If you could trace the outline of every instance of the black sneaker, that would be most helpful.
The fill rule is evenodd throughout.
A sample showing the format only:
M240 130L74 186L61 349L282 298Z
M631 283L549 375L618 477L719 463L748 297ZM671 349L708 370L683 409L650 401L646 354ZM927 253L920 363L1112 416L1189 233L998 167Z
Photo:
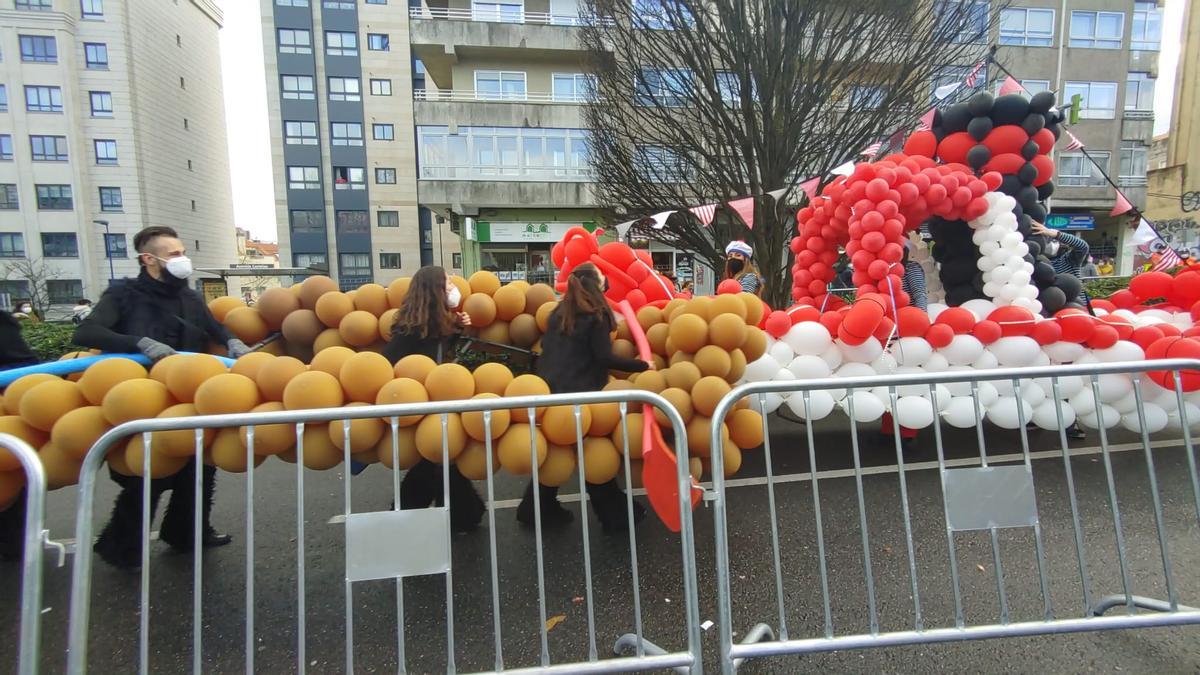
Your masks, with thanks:
M1086 439L1087 435L1077 422L1069 426L1066 430L1066 436L1071 439L1076 440L1081 440Z

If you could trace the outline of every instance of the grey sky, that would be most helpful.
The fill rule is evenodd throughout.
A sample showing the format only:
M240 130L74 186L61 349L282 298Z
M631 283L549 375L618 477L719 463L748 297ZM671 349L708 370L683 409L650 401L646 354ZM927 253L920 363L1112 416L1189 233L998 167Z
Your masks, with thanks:
M258 0L225 0L225 27L220 33L233 192L235 224L252 232L255 237L272 241L277 240L263 57L261 21ZM1155 100L1156 110L1169 112L1155 117L1155 134L1165 133L1169 127L1185 0L1167 0L1163 20L1164 32Z

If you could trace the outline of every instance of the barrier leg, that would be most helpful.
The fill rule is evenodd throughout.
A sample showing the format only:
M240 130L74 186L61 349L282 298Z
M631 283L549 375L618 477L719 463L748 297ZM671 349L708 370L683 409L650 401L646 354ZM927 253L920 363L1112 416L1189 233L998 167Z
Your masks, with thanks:
M1200 611L1196 608L1182 605L1173 606L1171 602L1137 595L1131 596L1133 606L1145 610L1160 612L1189 611ZM1126 594L1111 594L1102 597L1089 609L1089 616L1095 617L1102 616L1109 610L1115 607L1127 604Z
M18 674L23 675L35 675L39 669L41 605L42 597L42 558L43 522L46 482L44 470L35 450L18 438L7 434L0 434L0 447L6 448L15 455L22 465L26 475L26 500L20 630L20 639L18 649Z

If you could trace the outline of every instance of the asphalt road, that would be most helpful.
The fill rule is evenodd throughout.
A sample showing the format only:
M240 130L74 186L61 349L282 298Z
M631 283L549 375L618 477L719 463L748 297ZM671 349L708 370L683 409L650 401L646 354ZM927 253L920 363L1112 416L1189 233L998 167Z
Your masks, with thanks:
M1068 672L1109 671L1177 673L1200 671L1200 632L1186 627L898 647L771 658L746 663L741 672ZM272 459L255 472L254 657L258 673L297 672L296 468ZM826 632L806 428L772 417L771 449L781 550L783 612L791 638L819 638ZM848 425L833 418L813 427L833 634L852 635L871 631L860 516ZM345 672L344 534L342 473L308 471L305 483L305 662L310 672ZM859 428L863 486L879 630L912 630L915 610L894 446L879 442L874 429ZM246 550L244 476L220 474L214 524L235 536L234 544L203 555L202 663L206 672L245 671ZM760 621L780 629L763 450L751 451L728 491L733 629L740 636ZM503 666L534 667L542 661L535 533L516 524L514 508L525 482L500 473L496 481L495 534ZM925 628L954 627L955 609L941 490L932 433L926 431L905 463L920 610ZM1059 618L1081 617L1084 607L1064 466L1056 434L1029 434L1052 609ZM589 659L589 602L577 501L575 523L544 533L545 615L550 621L546 655L553 664ZM452 537L455 666L463 673L496 667L489 526ZM1114 433L1109 440L1132 593L1161 597L1166 593L1144 453L1132 434ZM679 540L650 516L637 530L638 581L644 634L665 648L679 649L686 639ZM151 563L150 665L152 672L186 672L192 665L192 560L154 542ZM1183 448L1166 433L1156 436L1155 460L1176 592L1182 603L1200 605L1200 535ZM1123 592L1103 459L1093 432L1086 441L1072 443L1071 467L1078 499L1091 597ZM95 563L89 661L93 672L130 672L137 667L139 577ZM603 534L592 517L589 526L596 656L609 659L615 638L634 629L633 584L628 536ZM447 671L446 577L435 575L406 579L403 585L405 663L412 674ZM396 582L369 580L353 586L355 671L397 671ZM962 532L953 537L966 625L997 624L1001 611L990 535L986 532ZM1037 621L1044 615L1032 528L1015 528L997 533L1010 621ZM45 568L42 672L64 671L71 557L66 568ZM695 513L701 621L717 621L712 509L701 506ZM20 567L0 562L0 673L14 669ZM387 509L391 500L391 473L376 465L352 481L354 512ZM51 493L47 524L54 540L74 537L75 490ZM976 433L944 430L943 447L950 463L978 463ZM988 427L984 436L992 461L1011 461L1022 451L1021 435ZM707 668L715 670L718 630L711 626L702 634ZM104 476L96 520L99 528L115 493Z

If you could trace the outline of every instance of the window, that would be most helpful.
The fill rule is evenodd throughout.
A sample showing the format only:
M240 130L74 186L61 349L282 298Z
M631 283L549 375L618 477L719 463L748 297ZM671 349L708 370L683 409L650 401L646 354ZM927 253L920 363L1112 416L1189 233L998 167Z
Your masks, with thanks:
M15 8L29 10L48 11L52 10L53 0L15 0Z
M84 46L86 67L90 69L107 69L109 65L107 46L103 43L85 43Z
M94 117L113 117L113 107L112 96L110 92L102 91L91 91L89 95L91 114Z
M1117 94L1117 84L1113 82L1074 82L1068 81L1065 86L1064 101L1069 103L1076 93L1082 97L1080 113L1080 117L1086 119L1113 119L1115 115Z
M76 234L72 232L43 232L41 238L43 257L52 258L73 258L78 257L78 247Z
M423 62L419 59L413 58L411 63L412 67L412 86L414 90L424 91L426 88L426 70Z
M363 133L361 123L351 123L335 122L331 124L331 144L335 146L363 146Z
M1055 11L1051 9L1010 8L1001 10L1000 23L1000 45L1052 46L1055 21Z
M379 255L379 265L380 269L401 269L401 253L381 253Z
M310 31L302 29L286 29L282 28L278 30L278 48L280 53L299 54L312 54L311 34Z
M29 297L29 285L27 281L23 280L0 280L0 294L6 293L15 298L25 298Z
M288 166L288 189L295 190L320 189L320 182L319 167L313 166Z
M125 234L121 233L107 233L104 235L105 245L105 252L106 258L128 258L127 238Z
M294 266L300 268L311 268L326 269L328 264L327 257L325 254L299 253L293 255Z
M472 19L476 21L522 23L524 19L524 7L522 2L506 2L494 0L472 0Z
M52 184L35 185L38 208L40 210L73 210L73 200L72 189L70 185Z
M397 180L396 173L396 169L392 168L375 168L375 182L378 184L396 184Z
M47 136L37 135L30 137L31 149L34 161L68 161L67 140L65 136Z
M15 210L19 209L19 196L16 184L7 183L9 184L0 184L0 210Z
M13 145L12 136L9 134L0 134L0 160L4 160L9 161L13 159Z
M510 180L542 180L582 181L592 178L588 147L590 132L584 129L477 127L459 126L457 134L451 134L446 126L418 127L418 155L419 177L425 179Z
M315 96L314 89L314 82L313 77L301 75L282 75L281 82L282 98L286 99L301 100L314 100Z
M1148 73L1131 71L1127 75L1124 109L1128 111L1153 111L1154 93L1156 80Z
M99 192L101 211L112 212L118 212L123 210L123 201L122 192L120 187L99 187Z
M633 0L633 23L635 28L654 30L673 30L694 25L694 19L688 7L673 0Z
M0 233L0 257L7 258L22 258L26 256L23 235L21 233Z
M1057 185L1085 187L1102 187L1107 184L1104 177L1088 157L1080 153L1069 153L1065 152L1058 155L1058 171L1055 181ZM1090 156L1102 166L1107 166L1110 156L1108 152L1089 152Z
M1162 27L1162 15L1159 10L1156 2L1146 2L1140 1L1134 3L1131 32L1131 49L1140 50L1157 51L1160 47Z
M398 211L390 211L380 210L377 214L377 226L381 228L392 228L399 227L399 218Z
M58 58L56 40L54 36L20 35L19 40L21 59L24 62L56 63Z
M365 0L365 4L370 5L374 4L375 5L386 5L388 0Z
M358 56L358 51L357 34L353 32L325 31L325 40L326 54L330 56Z
M306 121L285 121L285 143L299 145L317 145L318 141L316 122Z
M682 182L687 180L690 171L683 161L683 156L677 151L663 146L643 145L635 148L635 161L641 174L649 182Z
M103 17L103 0L81 0L81 13L83 18L92 19Z
M117 150L117 141L109 139L95 139L94 144L97 164L106 165L114 165L118 163Z
M452 269L462 269L462 254L459 252L452 252Z
M372 273L370 257L370 253L343 253L339 255L341 277L369 277Z
M275 0L275 4L278 6L291 7L301 7L306 8L310 6L309 0Z
M290 212L291 229L295 233L324 233L325 229L324 212L320 210L294 210Z
M850 96L850 105L852 110L858 111L873 110L877 109L883 105L887 98L888 92L886 87L871 85L856 85L851 87Z
M1147 170L1147 146L1138 141L1123 141L1120 150L1118 178L1125 179L1134 179L1138 181L1145 181Z
M365 177L365 169L360 167L334 167L335 190L363 190L366 188Z
M394 140L394 124L373 124L372 127L373 135L373 139L376 140L390 141Z
M476 98L484 100L526 100L526 73L518 71L482 71L478 70L474 72L475 80Z
M741 85L737 74L730 71L719 71L715 72L717 89L723 102L728 106L737 105L740 101L740 93Z
M323 8L330 9L334 9L353 10L355 4L353 0L323 0Z
M388 34L382 34L370 33L367 35L368 39L368 50L375 51L390 51L390 39Z
M936 6L939 24L938 29L945 35L953 34L953 41L961 43L982 42L987 39L989 20L989 6L987 0L938 0Z
M1070 47L1110 49L1120 49L1122 44L1125 13L1119 12L1071 11Z
M369 229L369 215L367 211L356 211L337 211L335 214L337 231L340 233L361 234L367 233Z
M46 281L46 285L49 304L63 305L74 304L78 298L82 297L83 291L82 281L77 279L54 279Z
M0 84L0 112L8 112L8 102L6 85Z
M636 104L641 105L660 105L666 107L680 107L684 105L692 88L692 74L690 70L682 69L666 69L642 68L636 83Z
M1025 90L1024 95L1028 97L1041 92L1050 90L1050 80L1023 79L1019 82ZM997 83L998 87L1003 84L1003 80Z
M360 82L358 78L348 77L331 77L328 79L329 89L329 101L345 101L350 102L361 101L361 97Z
M392 96L392 84L390 79L370 79L370 90L372 95L379 96Z
M63 113L63 100L61 88L55 86L25 85L26 110L32 112L57 113Z
M596 83L595 76L581 73L556 73L552 75L553 85L553 97L554 101L571 102L585 102L594 100L596 91Z

